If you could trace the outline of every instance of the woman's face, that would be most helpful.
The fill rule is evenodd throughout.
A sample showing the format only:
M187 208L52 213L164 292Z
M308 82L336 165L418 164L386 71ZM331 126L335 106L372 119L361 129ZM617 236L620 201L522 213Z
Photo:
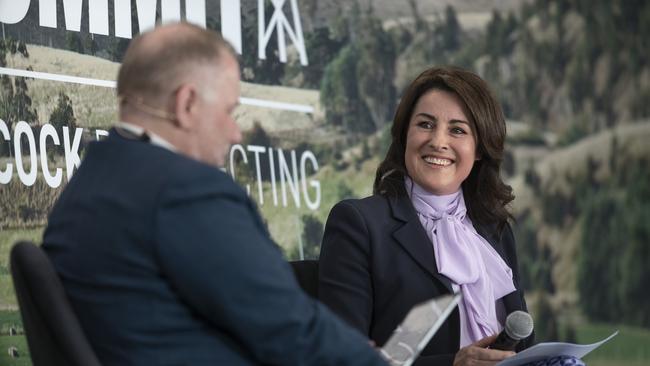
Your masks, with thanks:
M467 178L477 157L476 152L476 139L463 103L456 94L436 89L427 92L420 97L414 108L408 127L405 152L405 163L407 171L412 180L431 193L438 195L452 194L459 190L462 182Z

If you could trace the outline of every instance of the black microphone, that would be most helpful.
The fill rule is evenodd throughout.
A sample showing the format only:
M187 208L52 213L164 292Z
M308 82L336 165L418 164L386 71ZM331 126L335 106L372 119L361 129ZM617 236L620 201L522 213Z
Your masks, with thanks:
M527 312L521 311L514 311L507 316L503 330L489 347L489 348L494 349L510 351L514 350L517 344L522 340L530 336L533 330L533 319Z

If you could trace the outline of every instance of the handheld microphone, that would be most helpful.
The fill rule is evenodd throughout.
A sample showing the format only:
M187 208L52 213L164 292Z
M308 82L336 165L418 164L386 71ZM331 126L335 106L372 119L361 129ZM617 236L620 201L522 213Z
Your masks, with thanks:
M514 350L517 344L522 340L530 336L533 330L533 319L527 312L521 311L514 311L507 316L504 328L497 338L488 348L494 349L510 351Z

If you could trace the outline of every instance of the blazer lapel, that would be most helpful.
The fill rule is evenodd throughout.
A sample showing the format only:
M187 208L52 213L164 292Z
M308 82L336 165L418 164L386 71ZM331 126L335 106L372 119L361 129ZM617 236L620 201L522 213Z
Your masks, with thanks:
M500 256L504 260L506 264L510 266L509 259L505 256L503 244L500 239L495 226L490 227L485 225L475 224L474 226L478 233L480 235L488 241L488 242ZM527 310L524 304L525 304L522 298L522 293L519 289L515 280L516 290L502 298L503 303L507 314L517 310Z
M498 235L496 232L496 227L487 227L486 225L478 224L473 223L473 225L479 235L485 239L499 255L507 264L508 260L505 256L502 245L500 245Z
M406 251L413 260L421 267L428 272L445 286L450 293L453 292L450 280L445 276L439 273L437 269L433 247L416 214L407 196L389 197L389 202L395 219L405 223L393 232L393 237Z

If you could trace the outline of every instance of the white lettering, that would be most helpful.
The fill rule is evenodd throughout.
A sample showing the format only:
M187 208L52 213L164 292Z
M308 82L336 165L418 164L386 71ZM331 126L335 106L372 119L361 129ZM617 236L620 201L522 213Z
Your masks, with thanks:
M136 0L136 5L138 17L138 22L139 30L141 33L154 28L156 24L156 10L157 0ZM172 23L181 21L181 9L180 0L161 0L161 19L163 24ZM205 28L205 0L201 0L203 12L199 11L198 8L199 4L193 4L189 7L191 11L192 22L201 25ZM188 5L189 1L186 1L186 15L187 13ZM203 20L198 20L199 16L203 16ZM128 13L130 16L130 11Z
M23 20L27 13L30 5L30 0L0 0L0 22L8 24L14 24L18 23Z
M234 152L237 151L241 153L242 159L245 164L248 164L248 160L246 154L246 152L242 146L238 144L231 146L230 155L230 167L231 171L230 173L233 180L236 179L235 168L235 163ZM250 194L250 185L246 184L246 191L249 196Z
M48 165L48 156L46 146L46 141L48 136L52 138L54 145L59 146L60 144L58 135L54 126L48 123L42 126L39 139L40 144L39 149L40 151L41 165L43 176L46 182L50 187L55 188L60 186L62 179L62 168L56 168L56 172L54 176L51 175Z
M283 206L287 207L287 197L285 181L287 182L293 196L296 207L300 207L300 203L299 184L297 175L298 171L297 167L296 154L294 150L291 151L292 170L290 171L283 153L282 149L277 149L278 153L278 158L279 164ZM290 173L293 172L293 175Z
M66 27L65 29L79 32L81 24L82 0L63 0L64 15Z
M138 20L138 24L140 33L142 33L155 27L156 13L156 6L157 0L136 0L136 4Z
M39 22L40 26L44 27L57 28L57 15L56 0L39 0Z
M32 186L38 177L39 154L42 175L47 185L52 188L58 188L63 182L63 169L58 167L52 172L49 167L48 154L48 147L61 145L60 137L52 124L48 123L40 127L39 144L36 144L34 131L25 121L21 121L16 124L13 135L14 164L10 163L5 164L4 170L0 170L0 184L7 184L11 181L14 167L22 183L27 186ZM288 207L287 186L296 208L301 206L301 195L305 201L308 208L314 210L319 208L321 200L321 183L317 180L309 180L309 169L314 174L320 169L315 155L310 151L303 152L300 158L299 171L295 150L290 151L290 165L282 149L276 149L279 163L280 185L282 192L282 206ZM236 179L236 161L235 154L239 154L244 164L249 164L247 152L254 153L255 174L259 204L264 205L264 183L262 175L262 161L261 154L268 154L268 162L271 190L274 206L278 206L278 199L274 148L255 145L235 145L231 148L229 156L231 178ZM81 162L79 150L84 130L76 127L73 137L69 127L65 126L62 128L67 180L69 181ZM6 142L11 143L11 133L6 123L0 118L0 133ZM94 132L97 140L109 135L108 131L97 128ZM23 149L26 145L29 150L29 171L23 159ZM245 189L249 196L251 192L250 184L246 184ZM47 145L49 137L52 141L51 145ZM24 134L27 141L21 141Z
M263 191L260 162L259 155L260 153L264 153L266 149L262 146L253 145L249 145L247 148L248 151L254 152L255 160L256 174L258 190L258 196L259 204L262 205L264 204Z
M22 183L27 186L31 186L35 183L37 175L37 167L36 144L33 132L29 125L24 121L19 121L16 125L14 131L14 146L16 169ZM29 173L26 173L23 165L21 141L21 136L23 134L27 137L30 157L30 169Z
M73 141L71 146L70 141L70 132L68 127L64 125L63 129L64 149L66 165L66 171L68 181L72 176L75 168L77 168L80 164L81 160L78 151L81 138L83 132L83 128L76 128L75 131Z
M186 20L191 23L193 23L204 28L206 27L206 0L195 0L191 1L187 0L185 2L185 8ZM230 4L235 3L239 4L239 0L232 0L228 1L221 1L221 12L223 15L225 4Z
M273 150L270 146L268 149L269 162L270 172L270 177L272 190L272 194L274 206L278 206L278 201L276 185L275 168Z
M108 0L94 0L89 2L89 32L95 34L108 35L109 33L108 3ZM113 7L117 8L117 3L115 3ZM116 19L119 17L115 17Z
M181 17L181 11L180 0L161 0L161 8L162 24L174 23L180 21Z
M12 175L13 165L7 162L5 171L0 171L0 184L7 184L11 181ZM8 127L4 121L0 118L0 130L6 142L10 142L10 135Z
M291 163L288 162L283 150L278 148L277 153L280 187L282 191L282 206L287 207L290 201L287 197L287 185L296 208L301 208L301 196L305 199L308 209L315 210L319 208L321 201L321 183L317 180L309 180L308 171L318 172L319 166L315 155L310 151L303 152L300 158L300 170L298 170L296 150L290 150ZM230 170L232 178L236 179L235 168L236 162L235 151L240 154L244 163L249 165L246 151L254 153L255 172L250 174L256 175L258 201L260 205L264 204L265 185L262 179L262 165L265 161L261 158L261 154L267 153L270 178L270 183L274 206L278 206L278 197L276 177L275 154L273 148L254 145L250 145L245 148L241 145L234 145L230 151ZM247 183L246 190L250 197L250 187ZM250 178L244 178L239 181L250 181Z
M300 167L301 178L303 190L303 197L305 200L306 204L310 209L315 210L320 206L321 194L320 186L320 182L316 181L310 181L310 186L314 189L316 193L316 197L314 201L311 201L308 192L307 185L306 162L309 160L314 169L315 172L317 172L319 168L315 155L310 151L304 151L301 157Z
M271 36L276 31L277 37L279 61L287 62L287 47L286 34L298 52L300 61L303 66L308 65L308 61L297 0L289 0L293 26L282 11L286 0L271 0L274 10L269 22L265 25L265 6L268 0L258 0L258 58L266 59L266 50ZM41 27L57 28L57 1L62 1L66 30L80 32L83 0L39 0L39 23ZM182 4L185 4L185 20L205 28L206 24L206 0L164 0L160 0L161 15L161 24L182 21L181 12ZM241 0L221 0L220 4L221 24L221 33L226 40L231 43L237 53L242 54L242 23ZM88 0L88 19L90 34L109 35L109 0ZM133 35L131 5L133 0L113 0L115 37L131 39ZM0 23L14 24L23 20L29 10L31 0L0 0ZM158 0L135 0L139 33L152 29L156 26L156 12Z
M266 0L258 0L258 58L262 59L266 59L266 48L274 30L276 30L277 36L279 56L280 61L284 63L287 61L286 52L285 30L298 52L302 66L308 65L308 63L299 13L297 4L297 0L290 0L295 30L292 28L282 10L285 0L271 0L274 8L273 14L267 27L265 24L265 6Z
M241 18L241 11L240 0L232 0L230 1L221 1L221 32L224 38L229 41L238 54L242 54L242 41Z
M114 0L114 10L115 36L128 39L132 38L131 6L131 0Z

